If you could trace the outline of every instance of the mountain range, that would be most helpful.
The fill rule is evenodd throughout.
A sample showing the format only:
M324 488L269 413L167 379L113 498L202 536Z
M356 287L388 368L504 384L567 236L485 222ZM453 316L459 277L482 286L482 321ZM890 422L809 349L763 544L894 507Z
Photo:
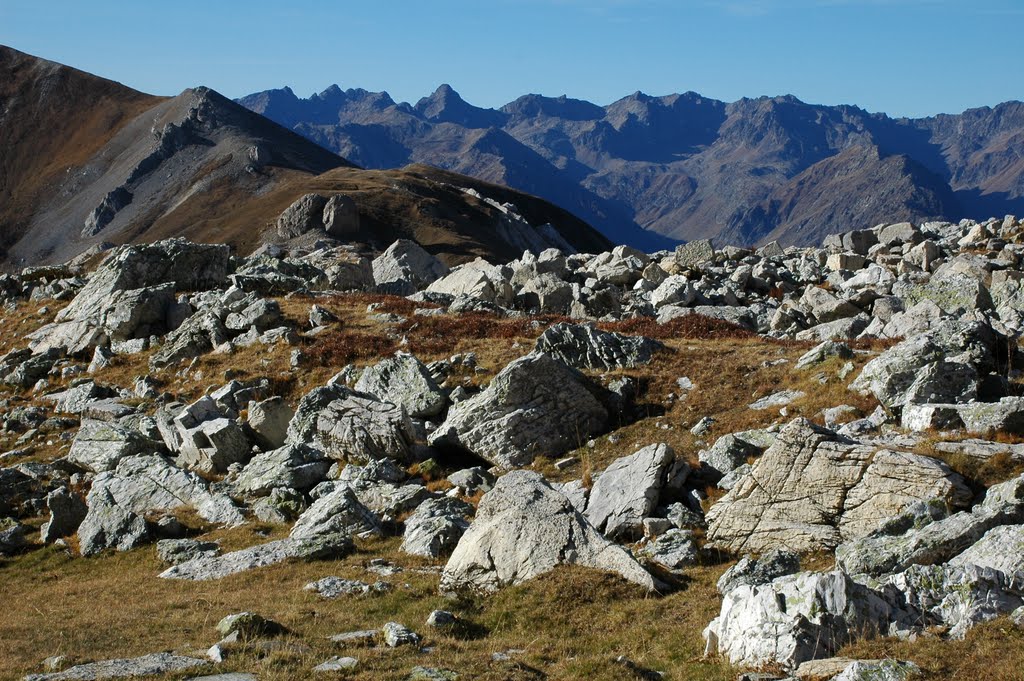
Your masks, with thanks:
M366 168L394 168L418 161L512 187L550 200L593 224L612 240L650 249L674 240L714 237L723 242L751 245L776 240L786 244L816 244L827 234L872 226L882 221L975 218L1024 213L1024 104L1017 102L927 118L893 118L851 106L819 106L789 96L754 98L725 103L690 92L654 98L638 91L605 107L572 98L525 95L497 110L472 106L446 84L415 104L395 102L387 93L334 87L301 99L289 87L251 94L238 102Z
M482 256L497 260L550 246L589 251L601 251L611 244L582 220L538 198L430 166L412 165L399 170L367 170L205 87L191 88L174 97L155 97L76 69L0 46L0 237L0 262L9 267L65 261L102 242L150 241L171 236L231 244L244 253L278 238L276 220L288 207L308 193L345 194L354 200L360 217L358 230L345 235L347 240L381 250L400 237L414 239L431 252L453 263Z

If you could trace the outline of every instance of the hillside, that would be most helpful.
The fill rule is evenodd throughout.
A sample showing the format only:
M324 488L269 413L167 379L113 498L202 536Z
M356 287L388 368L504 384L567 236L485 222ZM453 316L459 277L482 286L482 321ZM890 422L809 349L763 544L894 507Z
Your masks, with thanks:
M360 227L344 236L349 241L381 249L400 236L418 240L452 263L482 255L504 258L552 246L570 250L601 250L609 243L578 218L528 195L435 169L416 167L384 173L361 170L345 159L206 88L196 87L171 98L153 97L74 69L0 47L0 60L11 75L0 92L0 142L5 143L0 183L0 233L3 237L1 258L11 267L66 260L97 244L139 242L174 236L229 244L243 252L282 239L275 228L278 217L293 203L310 192L342 193L355 198ZM461 190L476 188L476 196Z
M280 249L232 258L228 246L175 239L121 247L91 265L28 271L0 278L0 591L0 678L42 681L107 678L289 680L311 678L519 681L658 679L801 681L997 681L1019 678L1024 648L1024 400L1019 339L1024 329L1024 223L1012 217L978 223L889 224L831 237L826 248L715 249L700 241L651 255L618 246L610 252L471 262L449 269L411 243L398 243L371 261L348 249ZM351 168L321 176L339 184Z
M446 84L415 105L394 102L387 94L334 87L302 100L287 88L254 94L239 102L368 167L398 167L412 160L448 168L535 193L585 218L614 240L629 242L637 233L621 231L624 225L635 225L674 239L718 238L728 242L755 244L777 239L784 243L814 244L830 233L868 227L897 215L916 221L1024 212L1024 105L1018 102L926 119L894 119L850 106L810 105L790 96L744 99L729 104L691 93L654 97L638 92L603 107L582 100L525 95L495 111L472 106ZM822 209L823 197L828 197L831 208Z

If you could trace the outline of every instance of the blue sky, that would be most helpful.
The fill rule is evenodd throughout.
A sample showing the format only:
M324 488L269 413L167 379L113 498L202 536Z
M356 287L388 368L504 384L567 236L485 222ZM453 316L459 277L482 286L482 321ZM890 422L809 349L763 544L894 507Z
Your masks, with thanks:
M154 94L175 94L190 86L205 84L231 97L288 84L302 97L332 85L388 91L397 101L415 101L446 81L473 104L497 107L524 93L564 94L605 104L637 90L656 95L692 90L728 102L744 96L791 94L812 103L851 104L896 115L921 116L1024 98L1023 0L361 0L198 1L0 0L0 43L107 77Z

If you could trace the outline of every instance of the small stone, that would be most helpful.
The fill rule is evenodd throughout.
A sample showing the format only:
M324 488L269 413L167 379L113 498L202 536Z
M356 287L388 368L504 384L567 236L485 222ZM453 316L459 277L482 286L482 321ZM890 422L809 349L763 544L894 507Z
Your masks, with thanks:
M317 673L330 672L346 671L354 669L358 666L358 659L351 657L344 657L334 656L312 669Z
M382 628L382 632L385 644L389 647L393 648L404 645L418 645L421 639L419 635L414 632L403 625L396 622L388 622Z
M243 638L251 638L266 635L273 635L283 631L283 627L278 623L251 612L243 612L226 616L218 623L217 628L218 633L225 637L234 633Z
M438 628L446 628L454 625L457 621L455 615L450 612L442 610L434 610L429 615L426 622L427 626Z

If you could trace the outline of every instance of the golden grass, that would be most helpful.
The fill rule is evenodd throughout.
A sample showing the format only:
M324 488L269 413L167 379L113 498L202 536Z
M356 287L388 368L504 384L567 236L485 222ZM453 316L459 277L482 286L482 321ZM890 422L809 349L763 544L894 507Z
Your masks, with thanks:
M42 658L60 653L79 661L145 654L161 650L200 653L219 639L213 627L225 614L249 610L277 620L289 630L284 639L309 647L305 654L277 654L261 659L254 652L229 659L217 671L246 670L268 680L302 678L317 664L333 654L352 654L361 661L357 678L401 679L417 664L457 669L465 678L484 679L527 678L525 668L541 669L550 679L622 679L615 657L624 654L643 666L668 672L670 678L729 679L736 673L728 667L700 660L700 631L719 608L714 583L723 567L696 568L683 590L663 598L650 597L618 579L596 571L569 567L490 597L451 601L437 594L437 572L417 572L430 562L396 552L399 539L360 543L357 553L342 560L283 564L204 583L159 580L155 575L162 569L152 548L86 559L72 558L52 547L21 556L3 564L0 592L9 608L0 622L0 678L14 678L37 670ZM308 582L331 574L371 582L379 578L363 569L370 559L384 557L407 569L386 579L396 588L386 595L322 600L301 588ZM325 639L333 633L379 627L389 621L400 621L423 635L432 652L424 654L410 648L341 650ZM423 624L432 609L452 609L466 624L451 634L433 632ZM249 529L211 534L229 545L268 541ZM492 662L492 652L520 649L512 664Z
M611 576L570 567L488 597L450 601L437 594L438 574L415 569L439 565L399 553L399 538L358 543L357 553L342 560L278 565L208 583L169 582L155 577L162 568L152 547L88 559L72 558L58 548L39 549L0 563L0 601L8 606L0 624L0 678L14 678L38 670L43 658L60 653L80 661L172 650L200 653L217 640L214 624L226 614L250 609L281 622L289 631L281 640L302 646L268 653L242 649L216 671L254 671L262 680L305 678L314 666L334 654L353 654L362 666L351 678L402 679L414 665L448 667L472 679L622 679L630 675L614 658L624 654L639 665L681 679L735 679L736 671L718 659L701 660L701 631L718 612L721 600L713 586L727 565L711 563L688 570L679 592L652 598ZM695 466L699 449L726 433L784 423L799 415L821 422L821 409L846 403L868 414L877 402L850 392L836 374L843 362L832 361L799 373L792 366L812 344L764 340L723 322L686 318L661 327L643 319L600 326L612 330L656 336L667 346L648 366L594 377L604 381L626 374L640 381L640 419L616 430L617 444L602 436L570 453L580 461L562 472L553 467L554 457L540 457L534 467L556 480L589 479L615 459L653 442L667 442ZM411 314L418 305L391 296L359 295L279 298L284 316L303 329L311 303L323 304L342 320L327 331L298 345L313 360L297 370L288 365L292 346L253 346L228 354L206 354L186 373L178 366L154 373L162 388L187 402L226 382L228 373L243 380L264 377L292 404L349 362L364 366L397 349L410 350L425 362L473 351L485 373L462 371L451 380L482 384L513 359L530 351L538 335L559 317L500 319L482 315L422 317ZM1016 652L997 660L999 646L1020 645L1019 633L1002 620L972 633L966 644L926 640L911 644L882 640L854 644L844 654L873 657L888 655L916 660L932 678L1014 678ZM364 567L371 558L386 558L408 568L388 580L398 587L387 595L324 601L302 590L302 585L329 574L375 582ZM325 638L342 631L377 627L394 619L425 635L430 654L412 650L338 649ZM184 523L231 550L285 536L286 528L256 523L233 530L212 529L190 516ZM102 383L131 388L136 377L147 373L148 353L117 360L94 377ZM0 349L37 324L38 307L25 305L8 314L0 328ZM784 386L806 392L781 415L778 410L751 411L747 404ZM466 623L456 633L430 632L423 623L432 608L453 609ZM954 465L971 480L988 481L1017 470L996 456L977 470L967 470L968 461ZM695 386L683 399L668 400L679 377L688 376ZM701 442L688 431L704 415L717 419ZM806 558L805 569L827 569L834 563L831 554ZM382 311L407 317L403 323L384 323L372 316ZM504 663L492 660L492 652L523 650ZM61 453L61 446L32 454L51 458ZM37 396L23 395L21 404L43 404ZM860 353L852 360L858 369L871 357ZM430 487L443 491L447 482L437 479Z

